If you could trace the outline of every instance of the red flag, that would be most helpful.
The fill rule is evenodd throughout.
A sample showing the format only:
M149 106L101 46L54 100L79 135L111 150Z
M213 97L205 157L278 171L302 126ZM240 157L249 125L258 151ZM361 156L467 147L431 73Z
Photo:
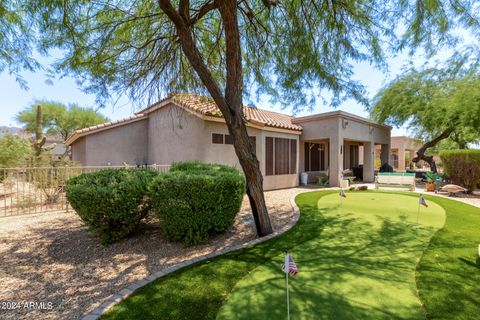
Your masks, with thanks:
M285 258L285 262L282 266L282 270L286 273L287 273L287 269L290 275L294 277L295 276L297 275L298 271L298 269L293 259L290 254L286 254Z

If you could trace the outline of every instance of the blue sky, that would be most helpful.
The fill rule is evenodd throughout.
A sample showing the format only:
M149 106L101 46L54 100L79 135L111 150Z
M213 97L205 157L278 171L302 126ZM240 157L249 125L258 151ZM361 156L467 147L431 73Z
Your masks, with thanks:
M68 77L53 80L50 84L42 70L35 73L26 72L22 74L29 86L29 90L22 90L14 77L5 72L0 74L0 92L1 102L3 106L0 115L0 126L20 126L14 119L15 115L21 110L32 103L36 99L44 99L60 101L66 103L76 103L84 107L96 107L94 95L85 94L75 83L75 79ZM418 67L427 62L421 53L411 57L404 53L388 59L389 70L385 73L374 68L367 63L355 64L353 78L365 85L369 98L373 97L383 85L401 73L402 67L411 63ZM369 117L363 106L352 100L348 100L336 109L319 103L313 111L306 110L297 115L301 116L315 113L326 112L334 110L342 110L362 116ZM99 111L112 120L128 117L135 111L127 98L123 98L117 103L104 108ZM254 103L258 107L281 112L290 113L288 109L282 110L280 106L270 104L267 99ZM403 128L394 128L391 135L409 135L408 131ZM449 56L450 52L445 51L439 53L435 59L443 60ZM42 63L47 63L53 61L54 57L43 59Z

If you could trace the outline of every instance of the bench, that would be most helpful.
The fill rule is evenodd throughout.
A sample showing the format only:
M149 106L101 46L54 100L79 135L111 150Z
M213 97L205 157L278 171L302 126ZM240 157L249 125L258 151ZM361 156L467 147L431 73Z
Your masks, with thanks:
M383 173L378 173L376 177L375 184L376 190L381 186L389 186L408 187L412 190L416 189L415 188L415 173L399 173L381 172Z

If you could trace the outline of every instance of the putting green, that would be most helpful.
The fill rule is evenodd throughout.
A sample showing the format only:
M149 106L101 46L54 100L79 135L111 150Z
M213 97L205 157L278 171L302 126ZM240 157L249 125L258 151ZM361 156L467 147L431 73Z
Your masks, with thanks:
M429 201L429 208L421 207L419 221L421 228L415 228L418 206L418 198L404 195L375 192L348 193L341 206L338 194L331 194L321 197L318 202L318 214L324 221L318 237L289 249L299 269L298 276L290 280L290 307L292 319L424 319L425 315L417 294L414 273L417 262L428 245L430 238L445 223L445 212L438 204ZM254 269L235 286L217 315L217 319L286 319L285 278L280 268L284 257L280 255L274 259Z

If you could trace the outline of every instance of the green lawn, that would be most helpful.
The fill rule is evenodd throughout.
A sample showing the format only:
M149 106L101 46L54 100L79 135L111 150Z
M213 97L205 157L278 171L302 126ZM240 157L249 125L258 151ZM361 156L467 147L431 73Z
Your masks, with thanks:
M458 283L463 277L469 301L467 310L450 316L440 311L434 318L454 319L480 313L478 286L480 273L472 262L472 252L480 221L479 209L442 199L435 199L445 210L428 198L430 207L422 208L420 222L424 228L414 230L417 208L417 197L383 192L348 192L342 209L338 208L339 198L337 192L323 191L301 194L296 199L302 214L296 226L284 235L260 245L221 256L178 271L138 290L125 301L111 309L104 319L227 319L276 319L285 317L284 277L280 270L283 250L290 249L300 269L299 275L291 281L292 319L353 319L357 318L380 319L424 319L426 314L417 295L414 273L416 264L437 228L442 227L447 212L447 228L436 234L420 265L418 285L429 316L445 297L451 305L455 299ZM448 251L448 269L461 270L453 275L444 275L436 266L439 252ZM459 218L469 216L469 228L450 219ZM461 245L449 243L463 238ZM450 277L455 277L456 282L450 283ZM462 256L457 256L457 250L462 250ZM466 295L462 294L457 299L463 299ZM441 286L436 283L443 281Z
M428 319L480 319L480 261L477 260L480 241L480 209L472 206L444 199L434 198L438 203L444 207L447 213L447 218L444 228L436 233L432 239L429 248L425 253L417 269L417 283L420 293L420 297L426 308Z
M395 194L358 192L349 194L343 201L343 208L339 209L339 196L335 194L324 196L318 200L318 211L325 219L321 234L317 237L292 249L292 253L300 270L299 276L290 281L291 315L293 319L335 319L424 319L424 314L416 290L414 273L417 261L421 256L434 232L444 224L446 212L438 205L432 202L428 209L421 207L420 223L424 227L420 229L414 228L418 207L417 198ZM218 319L281 319L285 314L285 302L284 277L279 269L283 257L280 256L257 268L237 284L220 311Z

